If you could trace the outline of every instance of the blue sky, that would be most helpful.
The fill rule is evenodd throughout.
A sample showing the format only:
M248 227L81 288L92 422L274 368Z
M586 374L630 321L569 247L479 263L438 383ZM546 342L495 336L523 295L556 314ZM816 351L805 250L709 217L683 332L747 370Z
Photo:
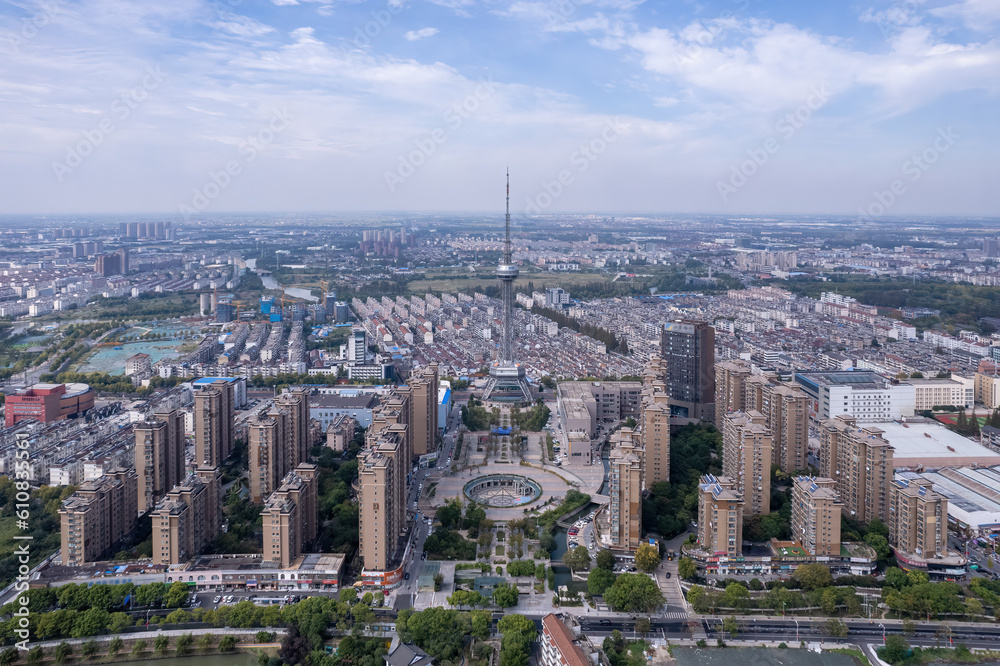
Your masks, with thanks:
M514 214L575 212L767 214L1000 215L994 175L1000 140L1000 3L995 0L911 0L818 3L774 1L661 2L633 0L221 0L217 1L19 0L0 5L0 169L2 213L183 213L187 216L232 211L496 211L502 204L502 171L510 165Z

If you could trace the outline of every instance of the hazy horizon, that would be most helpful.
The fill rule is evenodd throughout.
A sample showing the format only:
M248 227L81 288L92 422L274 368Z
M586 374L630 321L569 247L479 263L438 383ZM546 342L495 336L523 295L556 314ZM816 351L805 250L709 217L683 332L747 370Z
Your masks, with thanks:
M512 215L691 215L745 216L828 215L878 221L911 216L1000 217L990 177L1000 148L998 94L1000 90L1000 4L986 0L870 1L842 6L744 0L664 5L642 0L270 0L180 0L164 5L118 0L30 0L0 9L0 112L0 176L6 184L3 215L405 214L494 214L503 210L503 171L510 166Z

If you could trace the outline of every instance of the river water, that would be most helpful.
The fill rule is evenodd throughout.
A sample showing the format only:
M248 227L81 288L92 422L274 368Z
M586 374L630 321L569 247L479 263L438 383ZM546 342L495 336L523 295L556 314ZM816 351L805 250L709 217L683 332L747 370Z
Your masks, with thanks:
M319 298L313 295L309 289L297 288L292 287L283 289L284 293L291 297L296 298L310 302L318 302ZM269 275L261 275L260 278L265 289L274 290L282 290L281 286L274 278ZM246 260L247 267L250 271L256 269L256 258Z

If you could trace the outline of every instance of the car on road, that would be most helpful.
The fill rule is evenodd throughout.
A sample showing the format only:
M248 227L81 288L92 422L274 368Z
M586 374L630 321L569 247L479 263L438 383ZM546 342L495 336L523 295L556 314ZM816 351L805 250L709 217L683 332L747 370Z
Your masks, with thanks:
M404 580L409 580L410 578L410 573L408 572L407 571L404 575Z
M671 578L671 572L666 572L665 578L666 577L667 579Z
M222 598L221 596L215 596L212 603L216 605L218 605Z
M607 619L601 619L599 622L600 625L605 626L611 625L611 620Z

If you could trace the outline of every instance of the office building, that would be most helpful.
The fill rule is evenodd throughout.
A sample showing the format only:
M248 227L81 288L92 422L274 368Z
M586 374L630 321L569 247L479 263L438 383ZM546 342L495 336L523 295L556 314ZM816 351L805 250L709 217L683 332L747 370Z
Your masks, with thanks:
M967 378L955 375L949 378L909 379L904 382L914 387L915 395L915 403L914 407L916 412L931 410L939 406L953 406L959 408L971 409L974 405L976 399L974 378Z
M743 496L737 491L735 480L725 476L703 475L699 483L698 506L698 542L702 550L710 554L724 554L734 557L742 556Z
M555 287L546 290L545 295L545 307L559 311L570 304L570 294L561 288Z
M542 630L540 638L540 666L591 666L591 662L587 658L579 646L575 644L573 634L557 616L551 613L542 618Z
M59 510L61 527L61 563L67 566L81 566L111 557L132 531L137 517L137 480L135 471L116 468L93 480L83 483L77 491L63 501Z
M642 470L641 459L629 445L614 448L610 454L610 487L609 491L610 499L609 518L612 547L617 550L633 552L640 546L642 511Z
M664 324L661 336L661 355L666 367L665 380L673 414L678 417L696 420L711 420L715 418L715 329L704 321L679 320Z
M437 364L432 364L413 373L408 382L410 389L410 400L412 415L410 422L412 430L412 455L420 456L437 450L438 416L437 403L438 389L438 368Z
M744 383L752 375L750 362L740 359L720 361L716 364L715 423L721 425L726 414L735 411L741 411L745 410L744 397Z
M190 474L169 492L156 506L151 514L152 524L152 564L166 566L180 564L200 555L217 534L219 529L221 475L217 468L202 467Z
M914 386L885 378L873 371L856 370L852 371L836 371L796 373L795 380L810 398L812 412L818 420L822 420L844 415L854 418L859 422L874 422L891 421L914 415L916 392Z
M794 480L792 491L792 506L790 522L792 535L810 555L819 556L839 557L841 553L841 522L843 506L835 489L836 483L832 478L800 476Z
M892 547L904 554L927 560L948 556L948 498L934 490L932 482L923 478L907 479L896 479L890 484L889 535L889 542Z
M177 409L158 413L135 424L134 428L135 444L134 451L138 498L138 513L145 513L154 507L159 500L185 476L185 450L184 417Z
M557 401L557 410L562 419L566 432L570 434L578 434L581 438L589 440L595 436L598 425L617 422L630 417L639 419L643 384L636 381L567 382L559 383L556 397Z
M723 429L723 471L725 476L734 480L736 491L742 495L745 501L745 514L750 515L765 514L770 513L770 493L773 435L766 425L764 417L759 411L746 412L732 412L724 418Z
M289 469L293 468L303 462L308 462L311 447L310 430L310 399L309 390L302 388L293 388L277 397L274 402L276 409L288 411L288 438L286 445L289 455Z
M368 348L367 334L364 328L356 325L352 330L347 342L347 346L346 355L348 363L360 365L370 364L374 357Z
M271 409L265 414L259 413L248 423L248 448L251 501L259 505L276 490L287 473L290 469L290 451L287 445L289 438L289 415L287 410Z
M303 462L285 476L279 488L267 498L262 512L263 530L263 560L288 569L316 538L318 522L317 491L317 479L318 471L315 465Z
M822 476L835 479L837 492L844 505L844 513L858 522L867 523L873 518L878 518L888 524L889 488L893 475L893 448L882 436L883 432L880 428L873 426L858 427L858 419L843 415L823 421L820 425L820 467Z
M220 379L207 385L197 387L194 393L195 408L194 413L195 445L195 465L210 467L218 467L232 453L234 445L234 405L233 386L228 382Z

